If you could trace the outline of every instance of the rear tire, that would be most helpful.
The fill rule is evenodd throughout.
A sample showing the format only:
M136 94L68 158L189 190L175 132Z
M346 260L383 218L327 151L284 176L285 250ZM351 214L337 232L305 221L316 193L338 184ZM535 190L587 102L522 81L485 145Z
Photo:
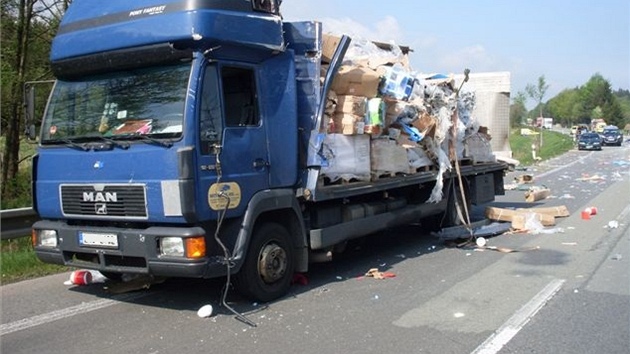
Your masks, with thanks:
M240 270L235 276L234 285L241 294L253 300L267 302L278 298L286 294L290 287L295 265L294 259L295 255L289 232L281 225L276 223L264 223L255 231L247 251L246 257Z

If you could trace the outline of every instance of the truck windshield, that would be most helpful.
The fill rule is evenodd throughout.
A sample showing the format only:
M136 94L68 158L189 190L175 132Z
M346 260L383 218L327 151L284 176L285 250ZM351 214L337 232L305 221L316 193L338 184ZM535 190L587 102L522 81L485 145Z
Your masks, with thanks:
M118 140L136 139L141 135L153 138L176 138L182 135L185 102L191 63L172 66L165 66L101 75L84 80L68 81L57 81L51 96L42 127L41 142L45 144L68 144L68 142L85 142L93 140L100 140L104 137Z

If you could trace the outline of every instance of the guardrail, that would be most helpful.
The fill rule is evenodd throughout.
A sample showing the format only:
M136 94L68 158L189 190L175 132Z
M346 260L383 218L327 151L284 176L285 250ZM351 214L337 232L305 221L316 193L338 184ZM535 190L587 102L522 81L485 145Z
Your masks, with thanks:
M34 222L39 221L39 216L31 207L25 208L2 210L0 211L1 227L0 238L4 240L25 237L31 235L31 228Z

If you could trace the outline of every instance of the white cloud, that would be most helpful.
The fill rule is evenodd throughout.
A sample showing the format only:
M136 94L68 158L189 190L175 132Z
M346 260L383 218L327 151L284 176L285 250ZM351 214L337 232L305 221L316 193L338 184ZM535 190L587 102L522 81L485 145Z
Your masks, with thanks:
M399 44L402 39L402 35L403 31L398 22L394 17L388 16L377 22L373 27L369 27L350 18L324 18L320 21L323 23L323 30L325 33L342 34L346 34L352 37L356 37L375 41L388 42L393 41Z
M445 69L458 71L467 68L475 69L477 71L496 70L496 61L486 50L482 45L476 45L472 46L469 46L447 54L441 58L442 65Z

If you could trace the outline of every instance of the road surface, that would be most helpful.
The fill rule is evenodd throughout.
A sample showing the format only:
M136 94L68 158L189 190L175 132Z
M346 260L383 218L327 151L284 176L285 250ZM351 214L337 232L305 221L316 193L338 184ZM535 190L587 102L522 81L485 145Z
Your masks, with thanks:
M0 344L2 353L248 353L575 353L628 353L630 338L629 230L630 212L630 147L609 147L600 152L573 151L525 171L516 171L505 177L508 184L523 174L534 175L534 185L544 185L553 191L551 197L536 203L525 203L523 190L511 190L490 205L499 207L566 206L572 214L538 233L507 233L487 239L488 245L520 251L508 253L448 245L416 225L393 229L352 245L343 257L332 262L314 265L306 276L308 285L294 284L288 296L269 304L253 303L228 290L227 304L247 319L241 320L220 303L224 281L170 280L143 290L114 295L104 290L102 283L83 286L64 285L69 273L0 286L2 305ZM362 276L371 268L396 276L379 280ZM198 318L197 309L210 303L215 311L210 318ZM588 220L581 219L581 211L587 207L597 207L597 213ZM473 209L474 218L482 217L484 206Z

